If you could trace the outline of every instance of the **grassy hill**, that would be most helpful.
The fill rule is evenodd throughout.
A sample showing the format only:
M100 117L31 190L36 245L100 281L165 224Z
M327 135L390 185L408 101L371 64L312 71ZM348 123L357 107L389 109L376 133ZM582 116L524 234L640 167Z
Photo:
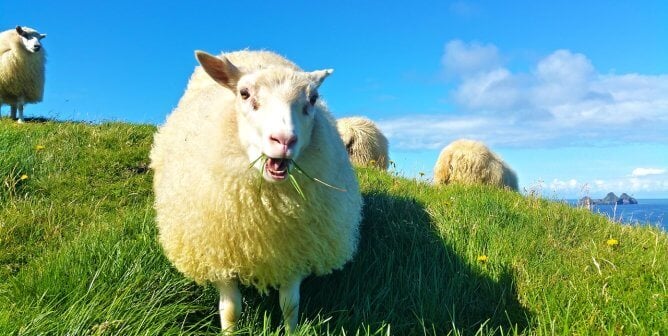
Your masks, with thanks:
M308 279L303 283L299 335L331 334L393 335L494 334L550 335L557 334L668 334L668 234L655 228L623 226L579 209L494 188L454 186L435 188L425 182L407 179L372 169L357 170L365 200L361 247L355 261L329 276ZM217 293L212 287L200 287L182 277L163 256L157 241L147 156L155 127L146 125L62 123L49 122L20 125L0 119L0 335L95 335L218 334ZM244 302L239 334L276 335L282 332L276 292L263 297L251 289L243 289ZM613 238L618 244L607 244Z

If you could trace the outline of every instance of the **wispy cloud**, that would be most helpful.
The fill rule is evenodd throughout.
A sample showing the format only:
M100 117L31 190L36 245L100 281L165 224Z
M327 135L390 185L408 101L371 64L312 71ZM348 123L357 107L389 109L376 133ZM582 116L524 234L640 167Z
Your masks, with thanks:
M666 169L654 168L636 168L632 171L631 176L636 177L641 177L653 175L661 175L666 173Z
M445 72L456 80L456 87L448 96L455 105L455 110L440 115L428 114L411 118L401 118L379 121L379 125L390 137L395 147L401 149L435 148L444 145L457 138L470 137L482 140L494 145L532 147L539 146L606 145L633 142L668 142L668 80L668 75L610 74L599 72L585 55L567 50L557 50L541 59L526 72L514 72L503 65L503 56L493 44L468 43L456 40L446 44L442 62Z
M554 179L554 180L550 182L549 186L551 190L560 190L558 191L567 190L575 190L582 187L582 184L577 181L576 179L572 179L565 181L560 180L558 179Z
M650 192L655 193L663 193L668 192L668 174L665 174L666 170L660 169L637 168L633 170L630 176L615 178L604 180L598 179L591 181L581 181L574 179L563 180L559 179L554 179L548 183L543 184L543 187L547 187L549 191L559 195L568 195L580 197L587 196L598 198L605 196L609 192L614 192L618 195L622 193L627 193L632 195Z
M481 140L489 144L520 145L532 141L540 136L528 132L514 126L515 121L481 116L420 115L379 121L378 124L386 136L391 140L393 148L401 150L440 149L455 139L466 138Z
M491 44L482 44L477 42L473 42L469 44L465 43L460 40L454 40L447 43L445 47L445 51L441 59L442 64L447 74L461 76L469 76L499 68L501 64L501 59L497 47Z
M469 1L460 1L462 0L453 2L450 6L450 11L459 16L469 18L477 15L480 11L480 7L477 5Z

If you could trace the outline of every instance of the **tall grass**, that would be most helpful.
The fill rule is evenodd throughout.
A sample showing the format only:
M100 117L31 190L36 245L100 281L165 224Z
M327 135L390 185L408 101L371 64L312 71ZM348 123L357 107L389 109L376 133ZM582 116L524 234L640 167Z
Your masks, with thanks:
M668 234L655 228L624 226L585 211L562 204L487 187L448 186L435 188L419 180L407 179L373 169L359 168L358 173L365 202L360 247L356 258L343 269L328 276L307 278L302 287L302 307L297 335L434 335L513 334L528 335L615 334L643 335L668 333ZM47 122L19 125L0 119L0 335L218 335L217 292L211 287L200 287L178 274L163 256L156 238L148 156L154 126L112 123L98 125ZM244 288L243 311L237 334L276 335L283 333L276 292L263 297L251 288ZM617 239L619 245L607 245L609 238Z

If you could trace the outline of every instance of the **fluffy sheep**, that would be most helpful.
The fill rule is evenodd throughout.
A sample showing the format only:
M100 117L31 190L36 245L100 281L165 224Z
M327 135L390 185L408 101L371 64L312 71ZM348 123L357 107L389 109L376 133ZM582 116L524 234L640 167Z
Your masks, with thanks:
M337 119L337 127L348 152L351 162L356 165L365 166L375 166L382 169L387 169L389 164L388 153L388 141L377 126L369 119L361 117L350 117Z
M434 184L441 184L459 183L470 184L488 184L501 187L506 186L511 189L517 191L518 189L518 183L516 174L500 157L488 149L482 142L465 139L461 139L453 142L442 150L434 167Z
M199 283L212 282L220 291L219 307L223 331L233 329L241 310L241 297L238 284L251 285L263 292L277 287L286 328L294 330L298 317L300 282L310 274L323 275L340 268L353 257L358 244L362 202L357 179L335 125L335 121L318 95L317 89L332 70L305 72L289 61L274 53L265 51L240 51L213 56L197 50L196 57L199 62L178 105L156 133L150 156L154 174L155 205L160 242L167 257L180 272ZM295 178L300 190L286 181Z
M18 110L18 122L23 123L24 104L40 102L43 96L45 61L45 51L40 41L47 36L29 27L18 27L0 33L0 109L3 103L11 106L10 117L16 120Z

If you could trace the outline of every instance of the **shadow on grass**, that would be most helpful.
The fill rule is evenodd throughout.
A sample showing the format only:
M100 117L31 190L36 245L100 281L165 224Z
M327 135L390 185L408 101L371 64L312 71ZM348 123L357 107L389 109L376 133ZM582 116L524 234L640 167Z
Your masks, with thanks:
M513 273L509 267L502 269L497 279L493 279L483 273L478 266L465 261L440 237L423 205L412 199L378 192L364 194L365 207L358 253L343 269L327 276L306 278L301 287L300 325L310 320L320 334L338 334L343 330L348 334L364 333L376 334L380 330L389 326L391 334L400 335L431 334L442 335L453 331L464 334L473 334L482 328L487 333L509 333L513 329L521 334L527 328L532 314L518 302ZM277 292L273 291L267 296L260 295L254 288L242 288L244 316L262 324L262 314L266 314L274 331L283 326ZM186 325L206 316L210 318L208 325L219 325L218 313L208 310L199 316L189 316ZM211 307L215 308L215 299L211 297Z
M394 196L383 193L364 194L365 202L361 239L357 257L343 269L329 276L308 278L302 286L302 319L316 320L319 314L321 318L332 317L327 326L328 330L339 330L354 331L364 326L373 331L389 324L393 334L444 334L454 330L468 334L474 332L482 327L490 331L516 329L519 333L528 327L531 313L518 302L513 273L510 268L503 269L498 279L492 279L482 273L478 267L464 261L440 238L423 206L412 199Z

